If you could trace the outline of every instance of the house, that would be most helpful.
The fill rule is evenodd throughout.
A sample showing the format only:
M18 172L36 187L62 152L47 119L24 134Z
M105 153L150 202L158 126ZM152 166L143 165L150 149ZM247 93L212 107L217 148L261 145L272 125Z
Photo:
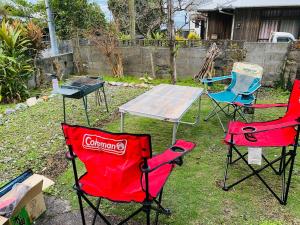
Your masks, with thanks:
M189 13L189 32L194 32L199 35L199 36L201 39L205 39L205 28L206 14L204 14L197 12L193 12Z
M269 40L270 34L273 32L288 32L294 35L298 40L300 35L300 0L194 0L194 4L190 9L192 15L201 15L198 19L194 20L196 24L202 25L202 35L204 39L212 40L213 39L223 39L240 40L265 42Z

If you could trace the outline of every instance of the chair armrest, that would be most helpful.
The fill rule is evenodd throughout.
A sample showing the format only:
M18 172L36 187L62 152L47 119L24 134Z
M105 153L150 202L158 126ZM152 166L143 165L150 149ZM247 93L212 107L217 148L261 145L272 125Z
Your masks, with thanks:
M296 125L300 125L300 117L299 119L289 120L291 121L281 122L276 124L264 125L265 124L257 125L251 125L251 123L244 125L246 126L240 127L229 126L228 133L231 134L235 135L242 134L250 134L262 132L267 131L284 128L298 126Z
M181 165L182 163L182 157L187 153L194 149L196 145L194 143L183 140L177 140L175 144L171 147L164 151L164 152L153 157L147 161L148 165L148 168L142 168L142 171L150 173L151 172L166 164L176 164Z
M261 86L260 82L258 82L260 81L256 82L254 86L251 87L248 91L239 93L241 95L251 95L252 94L260 88Z
M228 75L226 76L217 77L202 79L201 82L204 83L210 83L223 80L227 79L231 79L232 77L232 75Z
M235 102L232 104L242 107L257 108L266 108L281 107L287 107L288 105L287 103L283 103L267 104L243 104L239 102Z

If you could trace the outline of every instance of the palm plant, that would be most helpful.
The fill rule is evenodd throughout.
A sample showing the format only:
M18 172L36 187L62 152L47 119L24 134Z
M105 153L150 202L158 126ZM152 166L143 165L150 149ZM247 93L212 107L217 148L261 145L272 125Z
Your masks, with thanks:
M0 29L0 102L9 102L20 101L28 96L27 86L27 82L33 71L32 62L32 58L28 54L30 42L21 34L24 30L20 23L16 23L12 24L3 20Z

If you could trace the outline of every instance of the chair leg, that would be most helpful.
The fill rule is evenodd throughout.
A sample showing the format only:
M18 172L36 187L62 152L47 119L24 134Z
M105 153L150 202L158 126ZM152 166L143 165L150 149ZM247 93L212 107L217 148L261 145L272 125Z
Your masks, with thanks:
M79 203L80 211L82 220L82 224L85 225L86 225L85 217L84 212L82 201L81 195L78 191L77 194Z
M97 212L95 212L94 215L92 222L92 225L94 225L96 221L97 216ZM101 198L98 198L96 207L97 209L98 211L100 206L101 200Z
M281 152L282 160L280 162L279 169L279 173L280 175L283 171L283 164L285 163L282 161L286 159L282 156L284 156L286 151L286 147L282 147L282 154Z
M291 155L291 162L289 170L288 179L286 185L285 195L283 201L283 205L286 205L287 203L288 195L291 182L292 175L293 171L294 163L296 154L296 150L292 150L290 151Z
M149 225L150 225L150 214L151 210L150 206L147 206L146 211L146 222L147 220L146 224Z
M162 189L159 195L158 203L160 203L157 205L161 206L162 195L163 193L163 189ZM157 225L158 223L159 212L157 211L156 210L155 224Z
M228 176L228 172L229 164L231 164L232 160L232 148L231 144L228 148L228 150L226 164L224 176L223 187L222 189L226 191L230 190L229 189L226 185L226 183Z

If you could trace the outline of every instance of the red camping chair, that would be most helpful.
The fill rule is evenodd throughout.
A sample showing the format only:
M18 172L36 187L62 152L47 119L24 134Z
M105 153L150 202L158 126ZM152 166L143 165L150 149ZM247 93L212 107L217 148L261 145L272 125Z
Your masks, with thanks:
M224 179L224 184L223 189L228 190L238 184L254 175L256 175L281 204L285 205L287 202L294 164L299 137L300 125L300 80L295 80L288 104L255 104L251 106L243 105L243 107L265 108L276 107L287 107L287 111L284 116L276 120L264 122L259 122L245 123L238 121L230 121L228 132L225 138L225 143L229 145L227 157L227 161ZM237 146L258 147L278 147L282 148L281 155L277 158L271 161L270 161L262 154L262 159L267 163L256 170L252 165L248 164L247 159L244 157L249 153L242 154L237 148ZM228 170L229 164L232 164L240 160L241 159L247 164L251 171L250 174L228 186L226 183L228 176ZM280 197L262 177L259 173L269 167L278 175L281 176L282 182L282 192ZM232 156L233 150L238 154L238 158L232 162ZM278 162L279 164L279 169L277 170L274 164Z
M157 224L159 213L169 215L170 211L161 206L163 187L176 164L182 165L182 157L194 148L196 144L182 140L177 140L174 145L159 155L152 157L151 140L150 135L142 134L112 133L92 128L62 124L64 134L69 150L66 157L71 160L73 168L75 181L74 188L77 192L82 220L83 224L86 224L82 203L82 197L95 212L93 223L94 225L97 215L107 224L111 224L108 220L99 210L100 200L102 198L117 202L136 202L142 204L140 208L118 224L123 224L142 211L146 212L147 225L150 225L150 213L153 209L156 213L155 223ZM84 164L87 172L82 176L78 178L75 159L77 156ZM86 196L99 197L96 207ZM154 202L156 207L152 206Z

